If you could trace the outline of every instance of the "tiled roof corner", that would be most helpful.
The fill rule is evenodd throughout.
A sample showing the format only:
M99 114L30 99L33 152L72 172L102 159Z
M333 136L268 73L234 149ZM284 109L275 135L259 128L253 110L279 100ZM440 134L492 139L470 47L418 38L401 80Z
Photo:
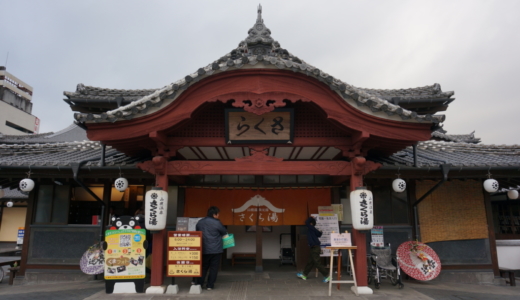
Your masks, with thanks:
M449 98L454 92L442 92L439 84L414 89L394 90L380 90L359 88L348 84L330 75L298 58L285 49L281 48L279 43L271 37L271 31L265 26L261 14L261 6L259 6L257 20L253 26L248 32L248 37L238 44L239 46L217 60L175 82L160 89L149 91L140 98L130 103L103 113L75 113L74 118L78 123L93 122L116 122L120 120L128 120L145 114L153 107L161 107L165 102L169 103L189 87L203 78L219 73L242 68L250 68L258 64L262 64L269 68L276 68L301 73L314 78L327 85L346 101L354 101L359 107L366 106L374 113L382 111L381 117L397 115L403 120L410 120L418 122L441 123L445 120L445 116L428 114L421 115L392 103L392 98L396 97L417 99L422 97L429 98L433 97L444 98ZM92 94L94 88L79 84L75 94ZM116 95L118 90L105 90L102 94ZM73 93L64 92L68 96Z

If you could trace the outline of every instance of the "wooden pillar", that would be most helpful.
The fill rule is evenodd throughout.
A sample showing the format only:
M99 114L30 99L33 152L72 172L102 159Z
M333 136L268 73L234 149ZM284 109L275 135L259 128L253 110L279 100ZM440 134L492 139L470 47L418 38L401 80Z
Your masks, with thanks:
M355 257L354 264L357 283L358 288L361 287L366 287L368 284L367 275L366 240L366 234L357 230L353 229L352 232L352 237L353 245L357 246L357 249L355 253ZM363 173L364 167L366 160L362 157L355 157L352 161L352 165L353 171L350 180L350 190L353 191L358 187L363 186Z
M259 225L259 223L257 219L256 232L256 264L255 271L258 272L263 272L263 268L262 259L263 255L262 250L262 244L263 238L262 240L263 227Z
M491 259L493 267L493 271L495 276L500 276L498 261L495 232L493 220L493 215L490 194L482 190L484 197L484 202L488 227L488 231L490 251Z
M168 230L164 229L158 232L153 233L153 245L152 262L151 277L150 286L162 286L164 279L164 264L165 242ZM160 170L156 176L156 186L161 187L164 191L168 191L168 178L166 170L166 160L162 157L154 157L154 163L158 166L160 165L165 168Z

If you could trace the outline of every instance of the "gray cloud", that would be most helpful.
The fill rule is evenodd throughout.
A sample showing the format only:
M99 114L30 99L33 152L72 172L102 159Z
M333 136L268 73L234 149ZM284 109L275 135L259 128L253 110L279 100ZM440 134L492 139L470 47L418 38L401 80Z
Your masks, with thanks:
M391 89L415 87L440 83L444 91L454 90L456 99L449 107L444 128L455 135L474 131L486 144L520 144L520 135L516 131L520 126L520 101L516 100L520 68L519 1L262 1L264 22L271 29L273 37L292 53L338 78L358 87ZM129 89L158 88L170 83L217 59L237 46L247 35L247 30L255 23L257 2L246 1L13 1L0 0L2 11L0 38L0 65L9 51L7 70L34 87L34 114L41 119L41 132L57 131L72 123L72 113L63 100L63 91L73 91L78 83L100 87Z

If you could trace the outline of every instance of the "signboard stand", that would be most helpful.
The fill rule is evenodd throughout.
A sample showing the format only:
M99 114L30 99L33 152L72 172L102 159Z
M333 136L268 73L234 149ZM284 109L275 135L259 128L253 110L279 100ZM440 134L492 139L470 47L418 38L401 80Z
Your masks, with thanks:
M171 294L177 294L179 290L178 286L175 282L175 277L202 277L202 232L198 231L168 231L168 255L167 276L172 278L172 284L168 286L166 293ZM201 290L200 285L193 285L190 290L190 294L200 294Z

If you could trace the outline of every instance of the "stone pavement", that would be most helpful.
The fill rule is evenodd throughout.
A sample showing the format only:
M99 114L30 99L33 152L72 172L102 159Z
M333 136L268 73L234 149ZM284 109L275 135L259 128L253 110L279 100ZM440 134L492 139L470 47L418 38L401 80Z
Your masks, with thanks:
M308 280L304 281L296 277L294 267L284 266L276 270L259 273L248 271L242 265L240 269L227 270L220 272L214 290L208 291L203 289L200 295L189 295L190 278L175 278L180 290L178 295L130 294L105 294L104 287L104 281L100 280L45 284L30 284L9 286L6 281L0 284L0 300L43 299L86 299L90 300L99 299L117 300L144 299L185 299L260 300L281 299L286 300L329 299L389 299L404 300L451 299L455 300L466 299L494 299L507 300L520 299L520 287L445 283L436 281L426 282L420 282L413 280L405 280L403 289L392 286L389 280L384 279L381 284L381 288L374 291L374 295L361 295L357 298L350 290L350 284L341 284L341 290L337 290L334 283L331 297L328 296L328 284L322 283L321 274L318 278L310 276ZM165 284L169 284L172 278L165 278Z

